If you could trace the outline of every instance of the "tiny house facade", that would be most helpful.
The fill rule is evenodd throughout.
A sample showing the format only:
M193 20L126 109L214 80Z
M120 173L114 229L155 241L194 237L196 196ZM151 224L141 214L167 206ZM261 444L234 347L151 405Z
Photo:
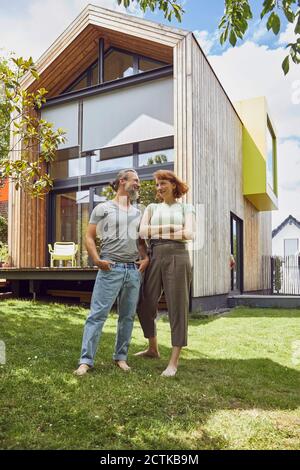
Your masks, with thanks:
M273 256L278 256L282 258L292 256L300 256L300 221L291 215L289 215L281 224L272 231L272 252Z
M217 307L225 304L229 291L258 291L268 288L269 270L263 259L272 254L271 210L277 209L277 189L276 134L264 97L232 104L195 38L191 32L169 27L94 6L88 5L69 27L38 61L39 81L26 76L22 87L31 91L44 86L48 91L48 101L41 111L41 116L67 131L67 142L59 147L56 160L48 169L54 181L53 191L43 200L36 200L10 186L9 207L9 247L12 266L21 269L49 266L47 245L56 241L73 241L79 245L79 261L81 267L88 267L89 261L84 245L84 235L93 206L105 200L106 187L121 168L136 168L142 180L150 180L154 171L161 168L174 170L191 187L186 200L195 205L197 217L197 239L191 252L194 272L191 296L191 311L203 306ZM236 269L229 270L230 253L236 258Z

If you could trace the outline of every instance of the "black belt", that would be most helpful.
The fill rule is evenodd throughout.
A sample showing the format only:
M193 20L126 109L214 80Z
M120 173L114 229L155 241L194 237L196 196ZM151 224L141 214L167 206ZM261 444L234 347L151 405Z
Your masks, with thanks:
M151 257L153 253L153 248L156 246L158 246L166 244L173 245L171 244L176 244L179 246L184 246L183 242L175 240L171 240L167 239L166 240L162 239L156 239L158 240L152 239L150 241L150 253Z

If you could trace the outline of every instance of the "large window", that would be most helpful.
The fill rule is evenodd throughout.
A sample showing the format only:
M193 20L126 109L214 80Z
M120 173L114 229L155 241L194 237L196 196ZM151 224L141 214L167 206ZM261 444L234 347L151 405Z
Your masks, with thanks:
M51 205L54 216L49 220L53 221L49 234L49 243L60 242L76 242L79 246L77 262L78 266L85 267L89 266L90 262L85 245L85 235L91 212L96 205L112 198L114 193L108 183L112 181L121 169L134 168L139 172L142 183L140 203L146 205L153 201L155 196L155 183L152 178L154 171L160 168L173 169L174 153L174 137L166 137L142 142L87 152L78 158L78 147L63 149L58 152L57 159L51 166L51 175L54 179L54 190L51 194Z
M120 171L120 170L133 167L133 156L129 156L102 160L100 158L100 151L97 151L96 154L91 157L91 174L116 171Z
M88 87L94 86L98 84L98 62L97 62L95 63L94 63L81 75L69 86L67 90L64 91L64 93L72 91L78 91Z
M145 72L147 71L156 69L161 67L163 64L159 62L153 60L140 57L139 60L139 73Z
M65 181L71 178L80 177L81 183L84 183L84 177L88 177L93 175L117 172L123 169L132 168L140 169L153 166L173 164L174 160L174 138L171 136L159 139L155 139L134 144L129 144L113 147L105 148L83 153L81 157L78 156L78 147L62 150L57 152L57 158L50 166L50 175L54 180Z
M146 166L163 164L167 163L174 162L174 149L165 149L165 150L150 152L139 154L139 167L143 167Z
M133 55L113 50L111 50L109 54L105 57L104 66L104 81L110 81L130 76L134 74L134 59Z
M284 239L284 256L294 256L298 253L299 241L298 239Z
M85 157L78 158L74 158L60 161L59 159L52 163L51 168L50 174L53 179L63 179L82 176L87 174L86 170L87 160Z
M104 55L104 82L116 80L163 67L163 66L169 65L165 63L125 51L119 50L111 47ZM69 86L63 93L80 90L89 87L99 84L99 80L98 61L96 61Z

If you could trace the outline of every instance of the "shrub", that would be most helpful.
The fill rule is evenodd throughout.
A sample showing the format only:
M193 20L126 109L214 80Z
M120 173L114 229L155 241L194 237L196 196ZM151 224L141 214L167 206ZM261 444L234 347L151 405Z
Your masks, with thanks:
M7 263L9 259L8 246L0 241L0 263Z
M0 242L7 244L8 232L8 224L7 219L2 216L0 216Z

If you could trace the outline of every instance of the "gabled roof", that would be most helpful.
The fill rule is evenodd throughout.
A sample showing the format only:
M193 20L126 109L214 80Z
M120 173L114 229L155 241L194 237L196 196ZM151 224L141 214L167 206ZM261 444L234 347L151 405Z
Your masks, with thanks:
M300 221L299 221L291 215L289 215L279 226L272 231L272 238L274 238L285 226L289 224L293 224L298 228L300 229Z
M151 49L157 49L157 54L162 54L167 50L171 54L174 47L190 33L187 31L157 23L97 6L89 4L84 9L70 25L57 39L40 58L37 62L37 69L42 78L47 76L49 69L51 77L46 82L50 84L50 88L46 86L51 95L51 82L57 80L61 70L68 71L68 67L72 68L72 64L68 59L76 47L76 54L82 62L92 60L97 50L97 39L103 36L108 44L113 41L117 44L125 40L132 49L143 46L151 52ZM36 80L28 73L23 79L22 83L22 87L26 89L32 86ZM54 85L53 90L57 91ZM60 63L65 62L63 66Z

